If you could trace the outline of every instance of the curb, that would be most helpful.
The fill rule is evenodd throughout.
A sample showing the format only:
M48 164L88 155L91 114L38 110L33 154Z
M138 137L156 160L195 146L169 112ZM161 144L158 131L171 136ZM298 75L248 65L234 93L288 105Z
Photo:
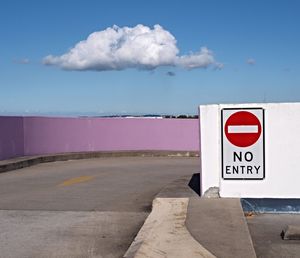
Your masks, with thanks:
M215 257L198 242L194 239L188 230L185 225L187 214L187 209L190 197L194 197L199 196L189 188L188 184L190 180L190 176L185 176L175 180L163 188L155 197L152 204L152 210L129 248L123 257L126 258L151 258L168 257L177 258L188 257L203 258L201 257L210 258Z
M186 222L186 227L194 238L203 245L211 252L218 257L223 258L234 257L253 258L257 258L252 239L244 213L239 198L203 198L191 197L189 201L188 214Z
M19 169L43 163L59 161L75 160L82 159L98 158L117 157L199 157L199 152L193 151L114 151L110 152L102 151L97 152L85 152L63 153L47 155L31 156L15 158L14 159L4 160L0 161L0 173L7 172L13 170Z
M197 258L203 257L207 258L216 257L248 257L254 258L256 255L251 237L245 217L241 206L240 199L216 198L201 198L193 191L188 187L190 177L185 176L175 180L166 186L156 195L152 205L152 210L142 227L128 249L122 258L180 258L184 257ZM228 219L224 221L227 216Z
M126 258L163 258L167 257L178 258L186 257L201 258L214 258L216 257L212 254L193 238L187 229L185 223L189 198L155 198L153 202L153 209L133 242L123 257Z

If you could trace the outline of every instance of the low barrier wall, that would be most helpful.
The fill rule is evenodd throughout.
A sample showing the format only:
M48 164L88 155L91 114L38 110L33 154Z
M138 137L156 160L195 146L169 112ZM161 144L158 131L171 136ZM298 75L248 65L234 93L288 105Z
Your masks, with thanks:
M13 157L22 156L24 155L24 137L23 122L23 118L21 117L0 117L0 160L1 160Z
M38 117L0 117L0 160L20 156L47 154L68 152L99 151L146 150L196 151L199 151L199 125L197 119L162 119L140 118L60 118Z

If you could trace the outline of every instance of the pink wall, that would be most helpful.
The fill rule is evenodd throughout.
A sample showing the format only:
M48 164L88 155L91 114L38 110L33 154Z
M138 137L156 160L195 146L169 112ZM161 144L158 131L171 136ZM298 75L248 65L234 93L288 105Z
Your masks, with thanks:
M23 123L23 118L21 117L0 117L0 160L5 159L7 159L12 157L23 156L24 150L24 146Z
M45 154L67 152L92 151L142 150L162 150L195 151L199 150L198 119L160 119L138 118L57 118L35 117L25 117L19 121L20 118L12 117L16 124L5 124L6 130L0 130L0 140L4 139L10 128L15 128L16 132L11 134L10 138L24 147L23 152L21 148L16 151L5 152L0 153L0 159L16 156ZM22 122L22 127L17 126L19 122ZM25 130L20 132L19 127ZM3 122L0 119L1 127Z

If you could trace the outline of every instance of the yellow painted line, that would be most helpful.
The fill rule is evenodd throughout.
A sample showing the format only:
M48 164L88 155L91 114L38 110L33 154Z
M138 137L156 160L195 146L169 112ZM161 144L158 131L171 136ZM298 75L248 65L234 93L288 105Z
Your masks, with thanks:
M89 181L93 179L95 177L93 176L79 176L81 177L72 178L63 182L60 184L58 185L61 186L68 186L80 183Z

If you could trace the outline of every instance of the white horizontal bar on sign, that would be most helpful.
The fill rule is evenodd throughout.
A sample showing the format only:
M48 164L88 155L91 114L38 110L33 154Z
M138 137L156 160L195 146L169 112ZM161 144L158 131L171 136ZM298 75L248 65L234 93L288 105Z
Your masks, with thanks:
M258 126L256 125L236 125L232 126L228 126L228 133L258 133Z

